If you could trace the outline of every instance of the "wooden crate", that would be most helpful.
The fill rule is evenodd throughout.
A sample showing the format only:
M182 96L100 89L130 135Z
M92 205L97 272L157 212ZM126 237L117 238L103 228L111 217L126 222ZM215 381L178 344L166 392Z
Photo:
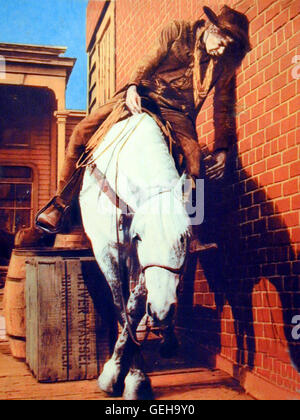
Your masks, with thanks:
M30 259L26 262L26 361L37 380L41 382L49 382L90 379L97 377L103 365L108 358L112 348L116 332L112 304L107 287L93 257L81 257L73 258L61 256L38 256ZM96 304L98 311L94 309Z

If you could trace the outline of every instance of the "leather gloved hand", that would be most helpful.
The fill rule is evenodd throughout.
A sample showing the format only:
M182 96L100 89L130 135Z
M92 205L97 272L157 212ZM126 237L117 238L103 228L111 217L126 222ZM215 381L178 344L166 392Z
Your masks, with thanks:
M216 152L214 155L210 155L205 158L204 161L206 164L206 176L211 180L218 180L224 177L225 167L227 159L227 151L224 150Z
M135 85L131 85L128 89L127 91L126 98L126 105L130 111L133 115L142 113L141 100L141 98L137 91L137 89Z

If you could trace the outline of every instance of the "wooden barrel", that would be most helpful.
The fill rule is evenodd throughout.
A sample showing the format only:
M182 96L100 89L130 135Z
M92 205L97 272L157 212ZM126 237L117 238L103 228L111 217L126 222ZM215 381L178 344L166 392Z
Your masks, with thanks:
M0 266L0 289L4 287L7 275L7 266Z
M57 234L55 239L54 248L59 249L87 249L91 248L90 242L89 241L82 227L78 227L74 229L68 234Z
M4 292L4 313L6 325L6 331L10 345L11 352L14 357L22 359L25 359L26 355L26 336L25 313L25 286L26 272L25 263L27 259L26 251L17 250L13 250L8 270Z

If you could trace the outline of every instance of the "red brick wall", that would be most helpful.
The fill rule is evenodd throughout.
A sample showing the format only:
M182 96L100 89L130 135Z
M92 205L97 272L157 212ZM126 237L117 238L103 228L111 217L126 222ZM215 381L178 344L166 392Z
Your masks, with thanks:
M90 43L94 34L95 30L101 14L106 2L105 0L90 0L87 7L86 18L87 16L86 37L86 48L88 49Z
M300 367L299 344L291 338L291 321L293 316L300 313L300 264L299 260L300 242L299 218L300 214L299 187L300 164L299 147L299 124L300 120L299 101L300 80L293 57L300 54L299 36L300 18L300 4L298 0L222 1L246 14L249 18L252 50L247 56L237 74L237 102L236 107L237 145L230 157L225 181L219 185L206 184L206 216L202 231L202 238L219 242L219 252L203 255L198 262L192 260L190 266L191 274L184 286L179 314L179 322L182 327L192 326L192 337L198 343L205 346L216 355L220 355L234 364L236 370L244 366L256 375L288 391L295 391L300 388L300 377L293 365ZM201 17L201 0L116 0L117 89L125 83L138 60L145 53L166 23L173 19L196 19ZM211 144L214 137L212 94L206 102L199 116L198 123L199 141ZM218 11L220 2L207 0L205 4Z

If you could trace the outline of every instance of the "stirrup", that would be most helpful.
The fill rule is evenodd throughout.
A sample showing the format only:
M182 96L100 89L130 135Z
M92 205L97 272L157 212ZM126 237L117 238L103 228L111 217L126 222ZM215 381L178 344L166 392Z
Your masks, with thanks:
M61 232L63 228L65 221L66 216L69 211L71 206L69 205L63 206L58 203L57 202L57 198L59 198L59 196L54 196L46 205L46 206L41 209L36 215L35 219L35 223L36 227L40 229L44 232L48 234L56 234ZM48 227L45 226L38 221L39 216L47 210L52 204L61 214L61 218L59 223L57 227L52 229Z

